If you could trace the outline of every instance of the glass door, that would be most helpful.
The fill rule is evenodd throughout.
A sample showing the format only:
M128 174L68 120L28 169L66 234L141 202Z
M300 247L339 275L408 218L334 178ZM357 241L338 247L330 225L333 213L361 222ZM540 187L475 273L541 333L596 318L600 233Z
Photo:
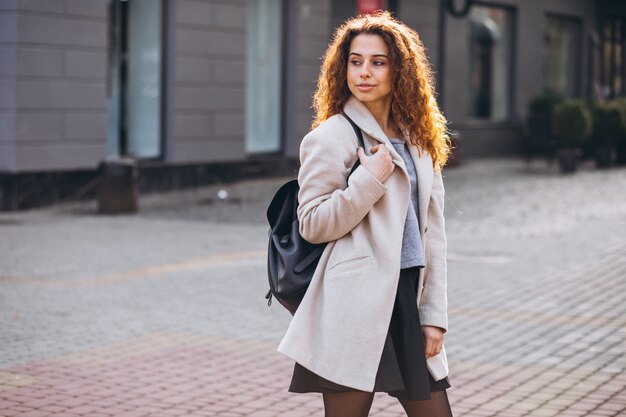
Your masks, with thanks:
M602 94L603 98L610 99L626 95L626 18L616 17L609 17L602 22L601 30L600 61L601 69L600 73Z
M111 4L110 42L109 113L109 153L113 156L131 156L144 159L157 158L162 156L162 59L162 2L153 0L113 0Z
M245 147L247 153L270 153L279 151L281 147L281 134L282 88L282 0L249 0L248 5L248 27L246 61L246 88L245 119L246 130Z

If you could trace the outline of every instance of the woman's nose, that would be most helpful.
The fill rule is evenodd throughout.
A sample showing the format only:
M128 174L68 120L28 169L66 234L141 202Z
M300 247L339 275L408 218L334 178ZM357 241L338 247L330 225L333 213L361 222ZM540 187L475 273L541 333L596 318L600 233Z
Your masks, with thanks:
M369 64L365 63L363 63L363 65L361 67L360 77L363 78L367 78L371 76L370 70L369 68Z

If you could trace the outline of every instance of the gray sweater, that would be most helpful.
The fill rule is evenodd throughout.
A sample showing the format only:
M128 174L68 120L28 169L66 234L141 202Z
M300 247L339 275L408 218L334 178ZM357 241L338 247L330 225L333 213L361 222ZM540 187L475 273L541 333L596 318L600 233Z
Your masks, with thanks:
M418 214L417 179L416 169L405 141L401 139L389 138L392 144L404 161L410 181L411 189L410 199L407 216L405 221L401 256L401 269L418 266L422 268L425 264L425 257L423 245L419 231Z

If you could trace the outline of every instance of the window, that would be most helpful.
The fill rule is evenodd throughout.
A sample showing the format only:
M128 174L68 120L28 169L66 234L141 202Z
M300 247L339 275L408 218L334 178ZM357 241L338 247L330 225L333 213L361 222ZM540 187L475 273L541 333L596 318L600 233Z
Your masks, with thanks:
M469 17L469 37L470 41L469 58L469 95L468 112L469 116L480 119L497 120L505 120L509 118L510 113L513 46L513 11L505 8L477 5L472 8Z
M127 1L115 0L110 3L110 24L109 29L110 43L109 66L110 72L108 106L109 113L108 153L112 156L125 155L141 158L158 158L162 156L161 136L162 116L162 5L161 1L145 0L131 0Z
M600 75L601 79L601 93L603 98L613 98L626 95L626 19L622 18L612 17L603 21L601 27L600 63L601 67Z
M269 153L279 151L281 147L281 131L280 124L282 96L282 60L281 56L282 46L281 38L282 34L282 0L253 0L248 2L248 26L246 67L246 110L245 114L246 132L245 148L248 153Z
M580 58L581 32L581 24L577 19L552 16L548 16L545 35L544 82L545 90L554 92L567 97L573 97L578 95Z

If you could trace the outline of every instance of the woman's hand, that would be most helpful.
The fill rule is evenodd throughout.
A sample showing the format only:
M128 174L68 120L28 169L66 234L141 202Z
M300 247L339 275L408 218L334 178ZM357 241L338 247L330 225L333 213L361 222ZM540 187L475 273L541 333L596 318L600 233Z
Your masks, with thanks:
M443 338L444 332L441 328L434 326L422 326L422 334L424 339L425 353L427 359L438 354L442 350L443 344Z
M357 153L361 163L371 174L375 176L378 181L382 183L391 175L395 167L388 149L383 145L376 145L371 148L372 155L368 157L365 153L363 148L359 146Z

